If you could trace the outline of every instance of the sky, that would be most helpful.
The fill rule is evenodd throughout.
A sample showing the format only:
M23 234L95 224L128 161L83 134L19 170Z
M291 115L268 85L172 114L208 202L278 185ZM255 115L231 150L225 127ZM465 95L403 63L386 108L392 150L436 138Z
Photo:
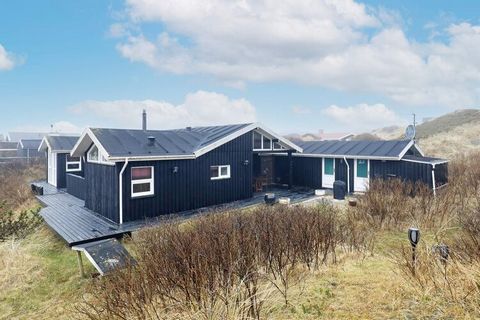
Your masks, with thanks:
M32 1L17 0L0 3L0 132L33 130L38 131L81 132L86 126L141 128L141 109L147 110L150 129L166 129L202 125L214 125L257 121L282 134L315 132L321 129L332 132L362 132L385 126L410 124L414 112L418 120L465 108L478 108L480 100L480 2L436 0L412 1L294 0L160 0L102 1L98 0Z

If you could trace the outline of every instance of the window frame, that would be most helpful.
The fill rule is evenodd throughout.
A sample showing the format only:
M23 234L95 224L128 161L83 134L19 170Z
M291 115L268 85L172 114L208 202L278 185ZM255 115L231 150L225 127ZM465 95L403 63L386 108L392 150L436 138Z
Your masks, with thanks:
M210 180L219 180L230 179L231 177L231 166L229 165L211 165L210 168ZM211 176L211 171L213 167L217 167L218 169L218 176L214 177ZM226 175L222 175L221 172L222 168L226 168L225 167L227 168L227 173Z
M152 166L132 166L130 169L130 188L131 186L130 192L131 198L139 198L143 197L154 196L155 195L154 184L154 167ZM132 174L134 169L139 169L141 168L150 168L151 170L151 177L147 179L136 179L138 180L133 179L133 175ZM134 185L141 184L145 184L147 183L151 184L150 185L150 189L149 191L139 192L134 192Z
M284 147L279 143L281 142L276 142L280 147L281 148L274 148L274 144L276 143L273 141L275 138L257 131L253 131L252 138L252 143L253 151L265 151L280 150L284 150ZM261 135L260 136L261 140L260 141L260 150L259 148L255 148L255 134ZM266 139L270 141L270 147L265 149L264 145L264 139Z
M104 164L109 165L115 165L115 163L107 160L100 150L97 145L93 144L92 145L88 150L86 159L88 163ZM98 159L96 160L91 159L91 153L94 148L96 148L97 149Z
M369 161L366 159L356 159L355 177L358 178L364 179L369 178ZM359 171L360 173L359 167L360 161L364 161L366 171L365 172L365 176L359 176Z
M66 172L78 172L82 171L82 158L80 157L77 158L80 160L76 161L68 161L68 158L72 156L68 155L70 154L66 154ZM69 169L69 165L71 164L78 164L78 168L74 169Z

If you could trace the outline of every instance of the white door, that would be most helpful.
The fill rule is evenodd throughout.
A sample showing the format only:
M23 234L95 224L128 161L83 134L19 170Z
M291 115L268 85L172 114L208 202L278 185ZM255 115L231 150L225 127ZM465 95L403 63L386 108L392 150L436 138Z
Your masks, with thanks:
M333 188L333 184L335 180L335 159L333 158L322 158L322 187L325 188Z
M370 172L369 164L369 160L363 159L355 159L354 164L354 191L363 192L367 190L369 182L369 170Z
M57 154L52 152L49 149L48 153L48 157L47 161L48 167L48 175L47 179L48 183L54 186L58 185L57 184Z

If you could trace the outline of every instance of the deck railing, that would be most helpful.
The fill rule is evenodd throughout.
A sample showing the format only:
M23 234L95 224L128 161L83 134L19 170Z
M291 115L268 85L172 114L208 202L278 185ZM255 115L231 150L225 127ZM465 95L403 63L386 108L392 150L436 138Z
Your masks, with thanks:
M72 195L80 199L85 200L86 192L85 178L74 174L68 173L67 176L67 192Z

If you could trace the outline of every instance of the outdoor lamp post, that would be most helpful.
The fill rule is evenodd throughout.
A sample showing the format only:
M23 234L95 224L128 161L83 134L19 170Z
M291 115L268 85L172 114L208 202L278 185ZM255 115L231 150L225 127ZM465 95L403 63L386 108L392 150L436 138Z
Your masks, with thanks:
M420 232L418 228L413 228L413 227L408 229L408 237L412 247L412 251L413 273L415 276L416 262L416 247L420 239Z

